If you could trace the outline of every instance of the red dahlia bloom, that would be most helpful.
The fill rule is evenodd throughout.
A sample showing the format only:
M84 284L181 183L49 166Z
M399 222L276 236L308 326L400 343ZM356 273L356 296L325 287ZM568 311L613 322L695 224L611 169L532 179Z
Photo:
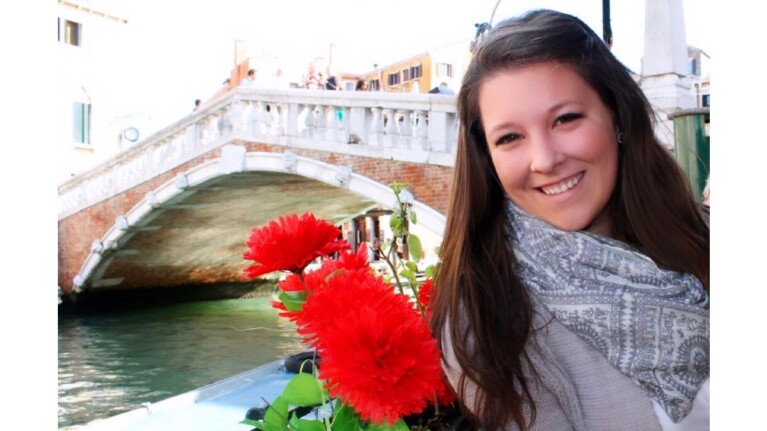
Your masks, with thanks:
M303 275L295 274L290 274L283 280L278 283L278 288L283 292L305 292L309 295L316 290L323 288L331 278L346 271L351 271L364 273L367 272L372 275L372 270L369 265L367 259L364 249L361 248L356 254L350 251L342 252L338 259L325 259L322 264L318 269L312 271L304 270ZM279 315L295 321L299 312L288 312L281 302L279 307L275 307L282 311ZM373 281L372 277L364 279L369 280Z
M360 271L347 271L328 280L326 288L315 291L307 300L297 322L305 334L313 334L315 343L323 361L320 378L325 379L331 396L339 398L354 409L362 418L377 423L387 422L391 424L405 415L422 411L434 395L434 391L441 385L439 353L429 329L407 297L396 293L379 278Z
M303 270L309 262L316 258L350 248L345 240L335 240L340 235L340 230L323 220L317 220L313 214L306 213L300 216L295 214L280 217L278 221L271 221L266 226L252 229L250 238L247 243L249 250L243 254L243 259L252 260L257 263L245 269L245 278L254 278L274 271L283 270L297 273Z
M298 292L303 291L306 289L303 281L298 274L289 274L285 279L279 282L277 286L281 291L286 292Z
M340 254L337 261L337 267L350 270L370 270L367 248L364 242L358 246L357 252L348 251Z
M337 326L337 318L347 313L351 310L372 302L374 307L378 299L368 293L373 289L390 289L389 294L394 293L389 286L371 272L369 268L361 270L332 270L339 271L337 275L320 279L311 276L325 272L321 269L308 275L306 279L307 285L312 285L311 292L302 308L301 313L295 320L298 327L297 332L304 336L304 342L316 347L316 341L322 337L322 333Z

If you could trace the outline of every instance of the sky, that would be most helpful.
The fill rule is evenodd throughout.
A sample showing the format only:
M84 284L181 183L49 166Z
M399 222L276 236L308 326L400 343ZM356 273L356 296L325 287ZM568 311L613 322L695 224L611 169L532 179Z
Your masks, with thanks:
M497 21L536 8L551 8L576 15L602 35L602 0L514 0L467 0L459 1L427 0L390 0L386 2L367 2L359 0L330 0L323 2L304 0L265 1L261 0L224 0L183 2L147 0L89 0L94 7L100 5L128 19L134 47L129 54L135 57L133 69L126 68L126 81L136 102L130 105L136 114L150 114L162 124L169 124L189 113L195 98L206 99L218 90L234 66L235 40L245 41L253 52L268 52L279 56L283 62L304 66L317 57L328 57L332 43L334 65L338 72L363 73L408 57L451 43L470 40L476 32L475 23ZM632 70L639 71L644 41L644 1L611 0L611 16L614 39L613 50L617 57ZM702 49L711 55L709 25L712 19L709 1L683 0L687 43Z

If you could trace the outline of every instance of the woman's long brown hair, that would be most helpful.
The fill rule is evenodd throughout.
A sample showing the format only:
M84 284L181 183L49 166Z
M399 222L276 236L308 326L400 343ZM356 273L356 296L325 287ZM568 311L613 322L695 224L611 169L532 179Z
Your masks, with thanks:
M476 415L466 411L477 424L488 430L503 429L513 422L523 431L529 428L537 413L523 373L527 359L524 348L532 332L533 309L528 293L512 269L514 256L509 247L504 193L490 158L480 116L478 97L480 88L489 77L506 70L543 62L557 62L570 67L595 89L613 115L616 131L620 131L618 181L608 204L615 238L638 247L663 267L696 275L709 290L709 221L693 197L685 176L669 152L660 145L653 132L653 110L636 81L596 34L578 18L557 12L541 10L499 23L480 44L464 77L457 101L460 127L452 187L437 279L432 328L442 348L447 334L463 375L457 391L461 400L467 378L479 386L477 405ZM524 404L531 410L527 421L523 410Z

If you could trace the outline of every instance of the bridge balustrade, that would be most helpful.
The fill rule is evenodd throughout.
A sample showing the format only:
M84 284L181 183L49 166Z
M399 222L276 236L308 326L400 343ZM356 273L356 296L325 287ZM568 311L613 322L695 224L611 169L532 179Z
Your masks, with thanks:
M111 159L59 185L59 219L122 192L231 142L256 142L293 148L313 149L392 160L452 166L454 162L458 124L455 109L455 96L399 93L330 91L295 89L284 90L264 89L235 89L219 100L163 129Z

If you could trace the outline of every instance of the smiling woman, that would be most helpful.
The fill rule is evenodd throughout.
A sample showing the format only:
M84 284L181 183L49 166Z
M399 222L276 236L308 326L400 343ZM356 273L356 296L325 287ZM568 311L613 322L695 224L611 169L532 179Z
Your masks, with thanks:
M610 220L606 213L606 206L616 183L618 158L617 141L611 113L593 89L571 68L555 63L541 63L518 69L511 69L489 78L480 90L479 105L491 158L505 192L521 209L563 230L578 230L586 228L590 231L606 235L611 233ZM515 103L518 99L528 100L526 104Z
M444 356L443 367L468 416L482 429L675 430L708 429L709 323L709 229L707 216L692 195L680 167L654 137L651 106L633 78L596 33L574 16L541 9L500 23L481 41L467 70L457 100L461 126L453 182L431 324Z

